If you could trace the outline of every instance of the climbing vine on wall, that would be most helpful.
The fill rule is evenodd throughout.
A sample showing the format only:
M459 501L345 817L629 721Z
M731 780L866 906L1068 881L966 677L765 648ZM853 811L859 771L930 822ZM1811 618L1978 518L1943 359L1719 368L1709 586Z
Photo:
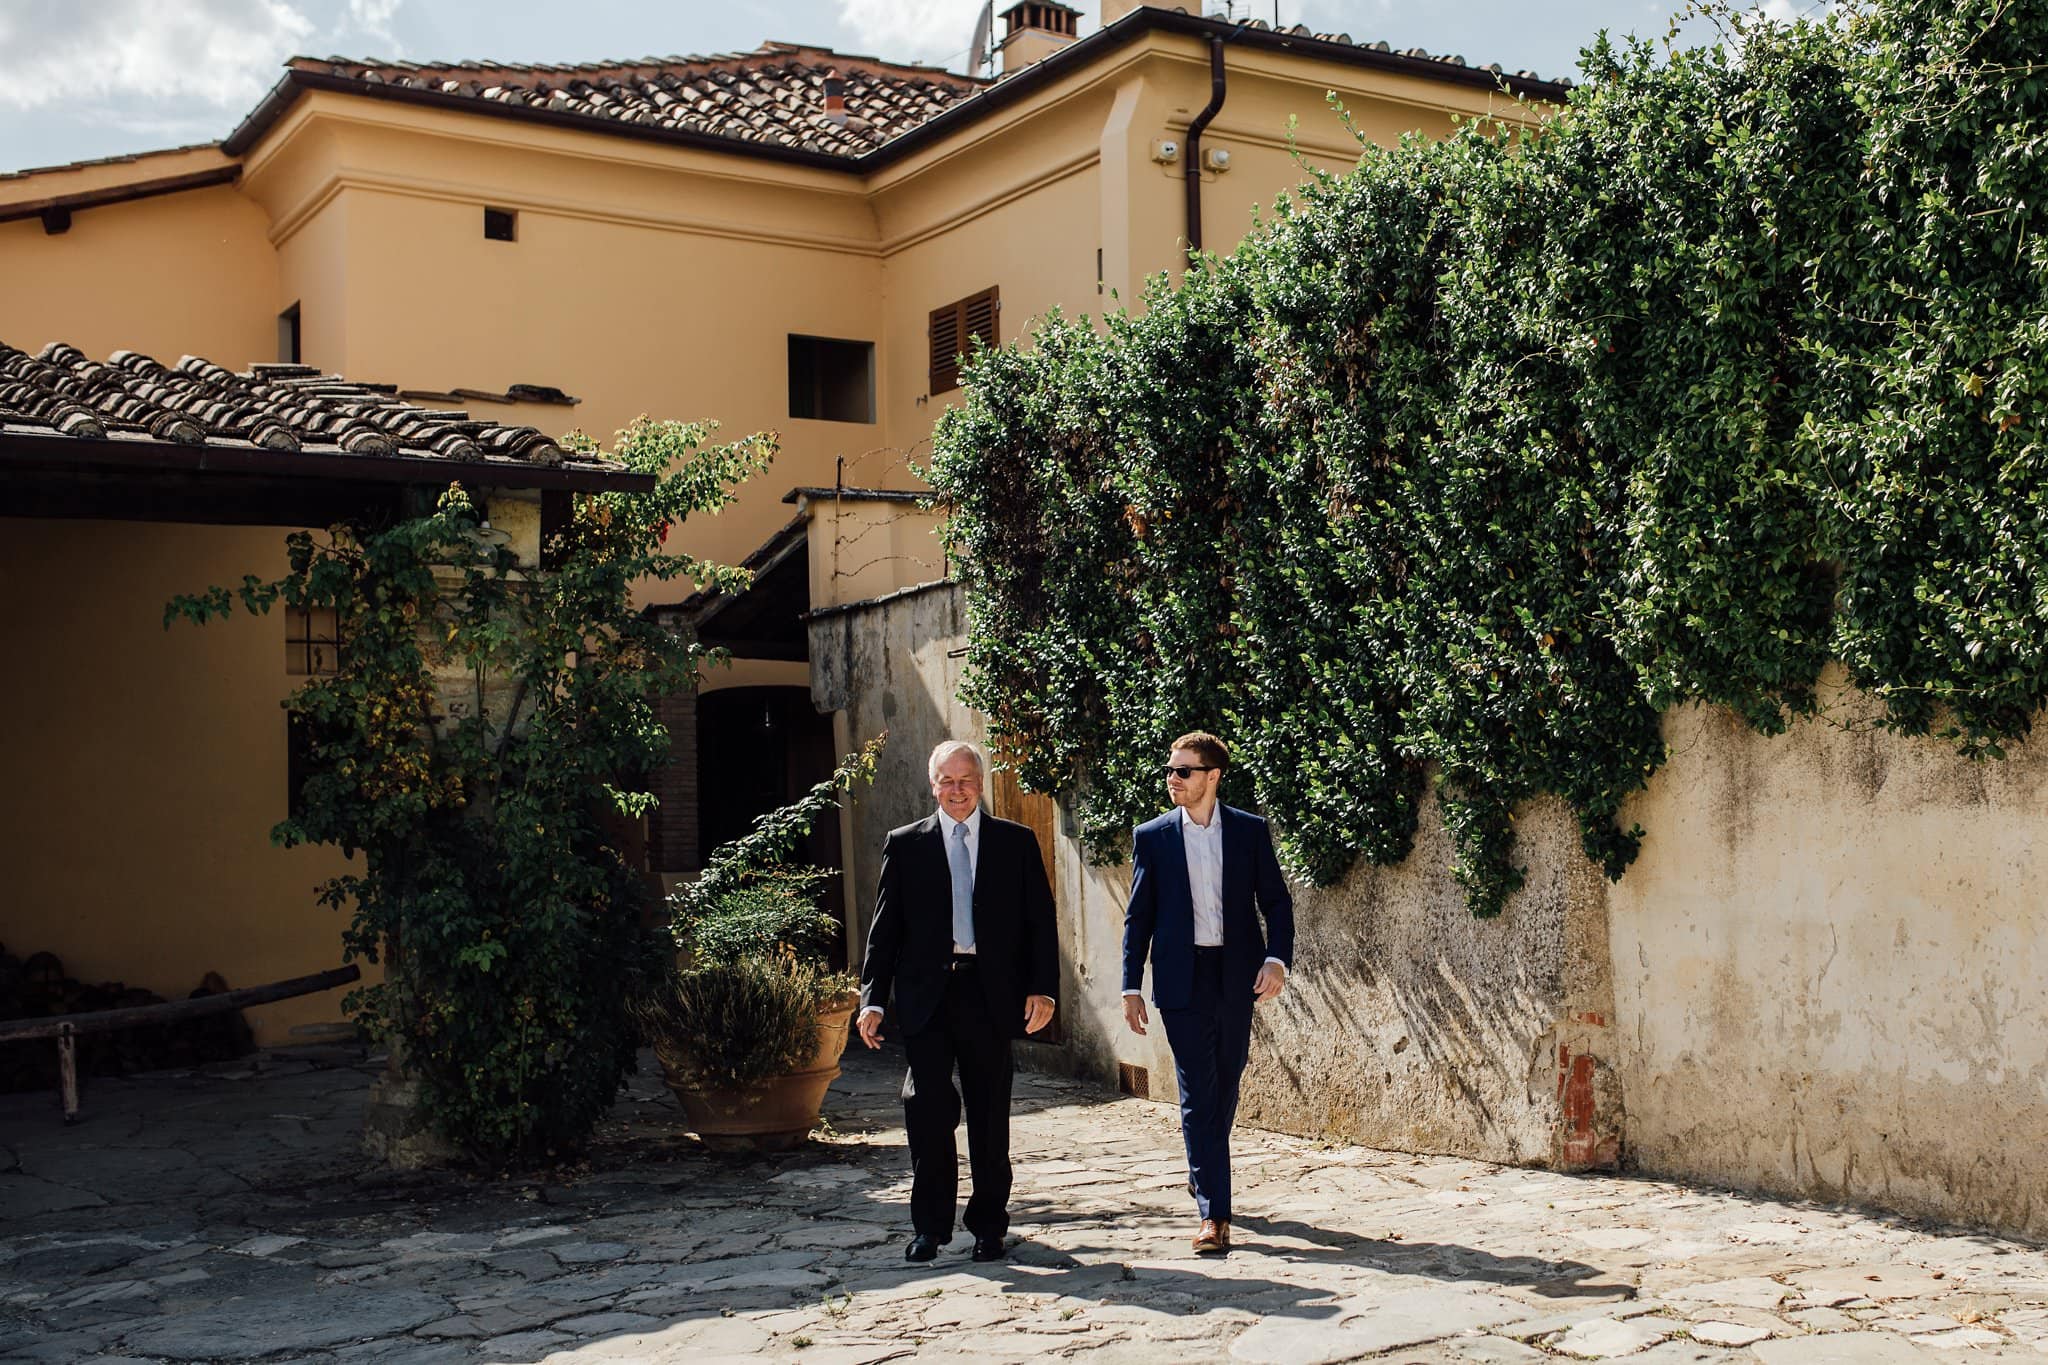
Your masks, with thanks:
M1276 816L1288 859L1317 883L1406 856L1432 784L1472 911L1497 915L1522 880L1512 841L1515 806L1546 791L1571 805L1587 857L1618 878L1641 846L1618 813L1662 761L1659 711L1690 700L1727 706L1768 734L1813 711L1820 668L1835 657L1903 733L1939 733L1973 756L1998 757L2048 695L2048 525L2039 414L2048 374L2048 256L2038 229L2048 190L2048 4L2038 0L1891 0L1788 26L1724 15L1727 43L1693 51L1598 43L1566 110L1366 152L1347 175L1316 174L1226 259L1208 258L1098 325L1051 316L1023 348L981 353L967 369L967 400L940 421L932 469L971 596L966 700L987 712L1027 786L1070 794L1091 856L1111 861L1161 798L1155 768L1173 735L1202 724L1237 742L1236 794Z

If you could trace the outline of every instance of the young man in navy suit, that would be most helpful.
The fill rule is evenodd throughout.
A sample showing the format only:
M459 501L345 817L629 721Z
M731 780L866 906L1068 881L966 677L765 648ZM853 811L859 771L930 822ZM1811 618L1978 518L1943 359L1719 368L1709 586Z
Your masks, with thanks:
M1292 901L1264 818L1218 803L1217 791L1230 759L1227 747L1214 735L1197 731L1175 740L1164 773L1174 810L1137 828L1134 835L1134 872L1123 945L1123 991L1126 1022L1140 1036L1147 1032L1148 1014L1141 986L1148 952L1153 964L1153 994L1175 1061L1190 1182L1202 1223L1192 1245L1198 1254L1227 1253L1232 1215L1229 1140L1248 1052L1253 1006L1278 996L1284 988L1293 949Z

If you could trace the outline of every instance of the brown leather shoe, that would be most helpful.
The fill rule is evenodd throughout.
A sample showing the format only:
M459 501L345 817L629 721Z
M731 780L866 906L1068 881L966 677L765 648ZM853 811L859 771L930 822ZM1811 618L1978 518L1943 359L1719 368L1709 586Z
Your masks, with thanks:
M1199 1232L1192 1242L1193 1250L1198 1254L1221 1254L1229 1251L1229 1226L1227 1220L1203 1219Z

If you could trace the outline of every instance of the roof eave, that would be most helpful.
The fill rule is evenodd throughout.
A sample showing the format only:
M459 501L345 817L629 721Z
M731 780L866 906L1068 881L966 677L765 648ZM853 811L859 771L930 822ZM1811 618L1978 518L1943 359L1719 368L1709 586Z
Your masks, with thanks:
M569 130L751 157L844 174L858 174L862 159L685 130L626 123L589 115L447 95L441 92L292 69L221 146L231 156L242 156L282 119L302 93L320 91L385 100L451 112L537 123Z
M232 184L239 179L242 170L238 163L197 172L78 191L37 200L0 204L0 223L59 213L66 214L192 190Z
M459 482L479 487L638 493L652 491L656 482L654 475L582 465L540 465L509 461L457 461L413 455L361 455L338 452L277 451L251 445L218 445L0 432L0 472L14 466L37 465L45 468L170 470L224 476L299 476L338 480L424 485L444 485Z
M1572 88L1559 82L1530 79L1342 43L1156 8L1146 5L986 89L857 159L862 170L879 169L913 154L958 129L1025 98L1152 30L1204 38L1219 37L1234 45L1266 51L1280 51L1388 73L1562 104Z
M291 68L220 146L224 155L242 157L282 119L303 92L321 91L376 98L446 111L525 121L579 131L761 159L838 173L861 175L892 164L1037 92L1147 33L1157 31L1224 41L1256 50L1290 53L1380 72L1560 104L1567 100L1572 87L1562 82L1526 78L1296 34L1145 6L1023 70L986 88L877 148L855 158L704 133L618 122L596 116L450 96L439 92Z

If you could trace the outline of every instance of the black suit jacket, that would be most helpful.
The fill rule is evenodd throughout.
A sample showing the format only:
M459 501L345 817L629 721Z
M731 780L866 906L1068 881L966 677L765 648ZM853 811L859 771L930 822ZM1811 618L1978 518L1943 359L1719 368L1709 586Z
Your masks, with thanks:
M887 837L861 976L861 1007L889 1005L893 988L896 1021L904 1035L916 1034L932 1022L945 998L953 953L951 875L940 813L893 831ZM1054 902L1034 834L1026 826L993 817L983 810L975 872L974 917L979 980L994 1019L1022 1038L1026 996L1036 994L1057 1000L1058 964Z

